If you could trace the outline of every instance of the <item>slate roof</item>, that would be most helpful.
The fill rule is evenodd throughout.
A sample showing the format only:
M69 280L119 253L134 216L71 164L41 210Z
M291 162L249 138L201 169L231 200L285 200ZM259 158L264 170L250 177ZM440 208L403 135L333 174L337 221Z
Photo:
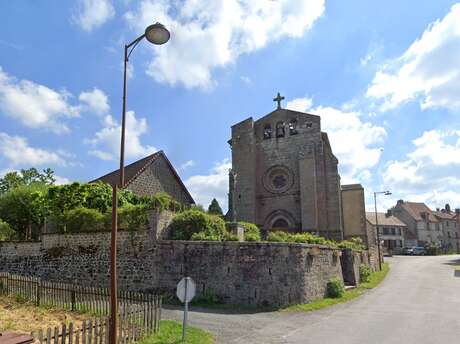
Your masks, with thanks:
M427 220L430 222L439 222L438 220L431 209L423 203L411 202L404 201L401 205L416 221L423 221ZM422 217L422 213L427 213L428 215L428 219L423 219Z
M163 158L166 162L174 177L190 199L192 203L195 203L192 197L183 183L176 171L163 151L159 151L144 158L125 166L125 177L124 175L125 182L125 187L135 180L147 167L160 158ZM94 182L99 181L112 185L119 183L119 169L107 174L94 180L90 181L90 183Z
M448 212L436 211L434 212L433 212L436 217L441 219L448 220L455 220L456 218L456 214L454 212L446 213Z
M378 224L384 226L392 226L403 227L407 227L407 225L396 217L392 215L387 217L386 213L382 213L378 212L377 215ZM375 225L375 212L366 212L366 218L368 222L369 222L373 225Z

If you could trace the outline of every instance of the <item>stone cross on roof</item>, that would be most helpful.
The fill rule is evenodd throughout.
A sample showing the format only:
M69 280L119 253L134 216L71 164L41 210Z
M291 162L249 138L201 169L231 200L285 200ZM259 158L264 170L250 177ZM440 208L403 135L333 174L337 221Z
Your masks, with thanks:
M279 104L277 104L277 109L281 109L281 101L285 99L285 97L280 95L279 91L277 94L277 97L272 100L275 101Z

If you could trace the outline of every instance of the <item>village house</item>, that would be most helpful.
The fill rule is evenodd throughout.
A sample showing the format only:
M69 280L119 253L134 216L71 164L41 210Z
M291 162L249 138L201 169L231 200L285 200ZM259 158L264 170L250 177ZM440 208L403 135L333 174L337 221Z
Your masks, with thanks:
M152 196L160 192L164 192L168 194L177 201L183 204L190 205L195 203L192 197L174 168L163 151L158 151L125 167L125 185L127 189L140 196ZM90 182L101 181L111 185L119 183L119 169L96 179Z
M441 209L438 208L434 213L439 222L439 226L442 233L442 242L441 247L444 252L453 252L460 253L460 246L459 229L457 219L457 214L451 211L450 205L446 203L445 208Z
M407 229L407 225L389 212L385 213L377 213L377 220L376 217L376 212L366 212L366 216L367 226L372 228L372 231L376 231L378 226L379 236L381 241L384 241L382 246L385 253L400 253L405 245L405 238Z
M439 225L439 221L431 209L425 203L409 202L398 199L396 206L391 209L391 213L407 225L407 229L405 232L405 246L421 246L428 244L440 246L443 239L443 235Z

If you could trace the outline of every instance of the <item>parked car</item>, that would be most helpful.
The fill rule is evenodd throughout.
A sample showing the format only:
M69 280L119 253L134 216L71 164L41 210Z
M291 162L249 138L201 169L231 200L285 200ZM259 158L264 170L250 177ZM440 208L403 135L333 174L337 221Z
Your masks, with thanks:
M404 247L402 251L403 254L406 255L413 255L414 249L414 247Z
M407 247L403 248L403 254L406 255L426 255L426 249L423 247L419 246L415 246L413 247Z
M424 255L426 254L426 250L425 247L414 247L413 251L413 255Z

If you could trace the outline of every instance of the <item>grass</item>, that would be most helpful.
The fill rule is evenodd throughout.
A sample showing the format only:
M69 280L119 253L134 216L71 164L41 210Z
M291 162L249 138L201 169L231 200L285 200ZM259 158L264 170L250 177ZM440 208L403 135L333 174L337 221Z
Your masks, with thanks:
M31 303L29 303L20 298L16 298L0 296L0 332L5 331L13 331L23 333L28 333L50 327L58 326L64 323L74 322L78 323L89 318L89 314L81 314L52 308L38 307Z
M163 320L160 326L160 332L146 337L137 343L140 344L177 344L181 343L190 344L213 344L214 340L213 336L209 333L203 330L193 327L187 326L186 339L183 343L182 340L182 324L175 321Z
M372 289L379 285L386 276L389 270L389 266L387 262L382 266L382 270L375 272L371 274L369 282L360 284L357 288L345 291L344 295L339 298L325 298L317 300L307 304L303 304L293 305L282 309L282 311L297 312L307 312L317 310L337 304L343 303L351 300L363 294L367 290Z

